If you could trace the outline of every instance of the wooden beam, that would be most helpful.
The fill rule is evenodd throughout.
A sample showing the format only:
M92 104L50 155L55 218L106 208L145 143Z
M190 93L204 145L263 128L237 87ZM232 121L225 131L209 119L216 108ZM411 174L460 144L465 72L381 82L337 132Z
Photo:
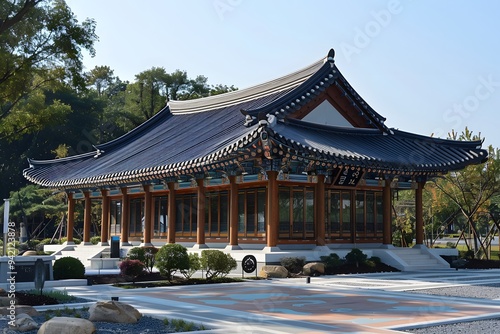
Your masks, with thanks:
M267 171L268 179L267 209L267 234L266 232L267 240L267 247L276 247L278 242L279 213L279 197L277 179L278 171Z
M205 207L206 203L205 192L204 179L202 178L196 180L198 186L197 197L197 246L205 246Z
M234 176L229 176L230 184L230 216L229 239L229 244L232 246L238 246L238 212L239 211L238 204L238 185L236 181L238 177Z
M423 189L425 185L425 182L418 182L417 187L415 190L415 197L416 231L416 245L422 245L424 240L424 235L423 212Z
M109 235L109 203L108 190L106 189L101 189L102 201L101 223L101 245L108 244Z
M130 215L130 211L129 198L126 187L122 187L124 188L121 188L122 197L121 220L121 234L122 244L128 245L129 241L128 242L129 235Z
M391 205L391 186L390 188L391 180L387 179L383 188L383 245L392 245L392 226Z
M152 224L152 200L151 185L143 185L145 199L144 204L144 226L143 241L142 246L151 246Z
M91 206L90 191L84 191L85 204L84 209L84 234L83 239L84 245L86 244L90 244L90 236L91 216Z
M175 186L176 182L168 182L167 185L169 190L168 197L168 231L167 242L170 243L175 243L175 233L176 211L176 195Z
M73 239L74 219L74 215L75 201L73 197L73 193L69 192L67 193L68 199L68 210L67 217L68 215L67 226L67 242L69 243L73 243Z
M319 174L317 177L317 181L316 188L315 197L316 225L316 246L323 246L326 244L325 239L325 182L324 184L325 179L325 175Z

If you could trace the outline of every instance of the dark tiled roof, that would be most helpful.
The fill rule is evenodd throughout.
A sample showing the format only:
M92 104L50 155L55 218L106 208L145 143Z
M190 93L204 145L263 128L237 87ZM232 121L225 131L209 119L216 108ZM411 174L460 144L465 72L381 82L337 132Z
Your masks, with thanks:
M319 160L327 161L341 165L347 165L384 171L421 172L433 174L461 169L468 165L484 162L487 157L487 152L481 148L481 141L453 141L423 136L392 129L390 135L377 129L366 129L324 126L297 120L288 120L284 122L279 122L268 131L273 138L290 152L295 153L299 150L303 152L308 152L310 158L315 157Z
M97 146L94 152L62 159L43 161L30 160L30 167L23 172L28 180L44 186L69 189L133 183L192 174L214 169L223 169L242 160L250 160L263 152L258 142L262 131L267 129L274 141L290 152L332 164L356 166L386 171L420 172L434 174L462 168L486 160L487 152L480 149L481 142L456 142L411 134L387 128L384 124L385 119L365 103L349 85L333 63L333 50L327 57L303 69L286 76L255 87L201 99L186 101L170 101L169 105L145 123L125 135L110 142ZM289 114L307 104L312 98L331 85L336 85L358 110L360 115L373 124L373 129L343 128L313 124L286 118ZM258 122L262 117L266 119L275 118L279 122L270 124L265 120Z

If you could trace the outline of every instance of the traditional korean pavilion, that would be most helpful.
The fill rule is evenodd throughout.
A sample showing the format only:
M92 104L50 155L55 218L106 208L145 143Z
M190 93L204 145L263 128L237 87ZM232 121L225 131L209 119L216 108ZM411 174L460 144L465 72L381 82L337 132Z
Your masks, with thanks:
M329 246L337 244L365 244L387 246L391 244L391 210L392 192L398 189L413 189L415 193L416 217L416 244L423 244L422 189L430 178L486 161L487 155L480 141L453 141L419 135L388 128L383 117L369 106L349 84L334 63L334 50L330 51L326 57L307 67L278 79L252 87L215 96L185 101L171 101L152 118L123 136L107 143L96 146L94 152L53 160L40 161L30 160L23 176L36 184L65 191L68 195L68 242L73 240L74 213L75 201L85 201L83 237L84 244L90 244L90 210L92 201L101 201L102 207L101 242L107 244L111 236L119 236L124 245L135 243L144 245L168 243L189 243L195 248L210 247L211 243L225 244L227 249L237 249L246 244L260 244L263 250L273 251L299 244L303 247Z

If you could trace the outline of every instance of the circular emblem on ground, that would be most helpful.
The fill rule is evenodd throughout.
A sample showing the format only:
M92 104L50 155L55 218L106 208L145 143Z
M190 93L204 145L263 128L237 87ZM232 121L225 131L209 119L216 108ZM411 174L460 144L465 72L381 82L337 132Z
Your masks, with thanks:
M254 255L247 255L243 258L242 262L242 266L243 270L247 273L251 273L256 270L257 266L257 261Z

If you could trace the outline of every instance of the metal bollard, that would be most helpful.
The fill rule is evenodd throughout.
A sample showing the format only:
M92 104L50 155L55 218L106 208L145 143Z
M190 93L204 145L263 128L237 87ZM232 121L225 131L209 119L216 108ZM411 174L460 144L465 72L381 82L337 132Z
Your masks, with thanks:
M306 283L309 284L311 279L312 278L308 276L306 279Z

